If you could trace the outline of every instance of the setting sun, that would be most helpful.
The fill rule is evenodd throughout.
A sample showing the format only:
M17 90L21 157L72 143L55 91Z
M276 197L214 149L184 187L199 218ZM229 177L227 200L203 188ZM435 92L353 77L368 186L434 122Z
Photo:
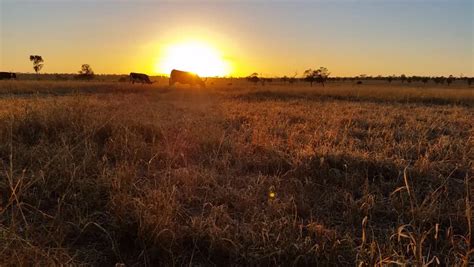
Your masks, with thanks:
M159 58L156 64L155 71L159 73L169 74L172 69L178 69L193 72L203 77L210 76L224 76L230 74L230 64L223 59L219 51L206 43L200 42L186 42L168 46L164 51L163 55Z

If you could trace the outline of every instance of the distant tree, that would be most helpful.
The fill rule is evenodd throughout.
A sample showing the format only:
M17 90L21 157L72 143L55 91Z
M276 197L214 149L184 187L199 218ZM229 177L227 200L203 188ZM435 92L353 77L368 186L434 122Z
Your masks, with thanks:
M288 82L291 84L294 84L296 82L297 78L296 79L297 73L296 71L294 75L294 76L289 78Z
M311 86L312 86L312 85L315 80L315 71L311 69L306 69L308 70L305 70L303 74L304 76L304 81L309 82Z
M388 82L391 83L393 79L393 77L392 76L388 76L387 79Z
M415 75L407 78L411 80L411 82L415 82L420 81L420 77Z
M252 73L252 74L247 77L246 76L247 81L251 82L255 84L259 82L261 82L263 86L264 84L264 80L258 77L258 73Z
M92 69L89 64L83 64L81 67L81 71L80 69L79 74L88 75L94 75L94 73Z
M438 77L433 78L433 79L436 84L444 84L446 78L442 76Z
M403 84L407 79L407 78L405 74L402 74L400 77L400 79L402 82Z
M80 79L89 80L94 78L94 73L92 69L89 64L84 64L81 66L81 70L78 71L79 75L75 77L78 79Z
M317 82L321 82L324 87L324 83L328 78L330 74L330 73L327 68L323 67L321 67L317 70L316 71L318 79Z
M324 82L326 81L330 74L330 73L327 68L323 67L318 68L320 69L315 70L309 69L304 72L304 80L311 83L310 84L312 87L313 82L321 83L324 87Z
M448 85L449 86L455 79L456 78L452 75L450 75L446 80L446 82Z
M429 79L429 77L422 77L421 80L424 84L428 83Z
M286 75L282 77L281 80L286 84L287 81L289 81L289 79Z
M30 55L29 60L33 63L33 67L34 71L38 74L38 73L42 68L44 66L43 61L44 63L44 59L41 56L37 55Z

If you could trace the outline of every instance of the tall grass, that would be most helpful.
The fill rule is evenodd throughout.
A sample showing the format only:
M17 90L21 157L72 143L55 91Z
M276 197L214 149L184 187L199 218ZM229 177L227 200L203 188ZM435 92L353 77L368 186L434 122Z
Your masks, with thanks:
M52 82L0 83L0 265L112 264L141 265L173 264L356 265L472 265L472 140L474 116L469 92L434 89L421 92L414 88L396 91L381 87L383 94L370 93L377 90L370 86L360 88L356 97L351 86L330 85L325 89L304 87L288 88L273 86L249 89L240 84L233 86L212 86L205 90L182 87L177 88L136 86L110 83ZM418 101L423 93L437 101ZM32 87L48 93L33 93Z

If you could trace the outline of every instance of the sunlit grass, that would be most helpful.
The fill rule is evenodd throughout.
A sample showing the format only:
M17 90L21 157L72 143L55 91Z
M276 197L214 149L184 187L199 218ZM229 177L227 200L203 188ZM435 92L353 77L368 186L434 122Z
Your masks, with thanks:
M254 86L242 81L210 80L206 89L181 86L170 89L160 79L157 85L131 85L127 83L71 82L0 82L0 265L47 265L70 264L113 265L201 264L284 265L371 265L396 263L411 265L439 262L448 266L468 263L472 240L470 235L472 191L470 148L474 117L469 89L420 88L382 85L355 87L349 84L328 84L325 88L302 85Z

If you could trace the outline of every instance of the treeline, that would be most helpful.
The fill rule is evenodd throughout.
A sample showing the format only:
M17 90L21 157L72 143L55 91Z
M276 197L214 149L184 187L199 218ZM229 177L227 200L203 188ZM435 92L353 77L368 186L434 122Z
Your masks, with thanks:
M16 73L17 79L20 80L44 80L57 81L80 80L84 80L105 81L114 82L118 81L125 82L129 82L129 74L97 74L89 75L85 74L57 73L44 73L40 74L30 73ZM168 78L164 76L149 76L157 79L164 78Z
M298 82L308 82L312 87L314 83L320 83L323 87L326 81L350 81L356 84L363 84L363 81L385 81L389 83L396 81L403 83L421 83L426 84L430 82L437 84L444 84L451 85L455 80L464 81L470 86L474 83L474 77L456 77L450 74L448 77L440 76L408 76L404 74L397 76L396 75L384 76L380 75L376 76L371 76L363 74L353 77L330 77L331 72L325 67L321 67L317 69L308 69L304 71L303 75L298 77L297 72L293 76L273 77L267 77L264 75L260 75L256 72L246 77L236 79L245 79L251 83L265 85L266 83L279 82L291 84ZM60 81L71 80L84 80L113 81L126 82L130 81L130 76L126 75L106 74L96 75L89 64L83 64L77 74L61 74L57 73L51 74L43 74L39 75L40 70L43 68L45 60L41 55L30 55L29 59L32 63L35 74L25 73L21 74L13 73L6 73L0 77L0 79L42 80L56 80ZM149 76L156 78L154 80L167 79L167 76ZM235 79L230 76L228 79Z
M373 76L361 75L353 77L331 77L327 80L342 81L360 81L364 80L371 81L369 80L380 81L385 81L389 83L394 81L398 81L402 83L422 83L426 84L427 83L432 82L436 84L450 84L457 80L467 82L470 86L474 81L474 77L456 77L452 75L447 77L443 76L407 76L403 74L399 76Z
M456 77L450 74L448 77L442 76L408 76L404 74L397 76L393 75L389 76L371 76L363 74L361 75L350 77L330 77L327 69L323 67L316 70L309 69L304 72L303 76L297 77L297 75L290 77L287 76L270 78L258 75L258 73L254 73L247 77L246 80L253 83L260 83L263 85L277 81L292 84L298 82L309 82L312 86L314 82L324 85L325 82L335 81L350 82L357 84L363 84L364 81L378 81L390 83L395 82L408 83L406 84L417 83L425 84L429 83L440 84L445 84L449 85L456 81L466 82L470 87L474 82L474 77Z
M356 84L362 84L366 82L374 81L390 83L417 84L428 84L449 85L455 82L465 83L469 85L474 85L474 77L434 76L408 76L404 75L398 76L375 76L361 75L353 77L330 77L322 74L318 69L314 71L307 72L305 76L296 77L296 75L291 77L286 76L280 77L266 77L260 76L256 73L244 78L231 77L225 78L227 80L246 80L249 82L262 85L275 83L286 84L302 83L307 82L308 84L317 83L324 85L325 82L348 82ZM57 81L80 80L88 80L114 82L130 82L129 74L96 74L84 71L77 74L65 73L44 73L40 74L32 73L16 73L16 80L44 80ZM156 81L168 79L168 76L159 75L155 76L150 76L150 78ZM216 77L210 79L224 79Z

